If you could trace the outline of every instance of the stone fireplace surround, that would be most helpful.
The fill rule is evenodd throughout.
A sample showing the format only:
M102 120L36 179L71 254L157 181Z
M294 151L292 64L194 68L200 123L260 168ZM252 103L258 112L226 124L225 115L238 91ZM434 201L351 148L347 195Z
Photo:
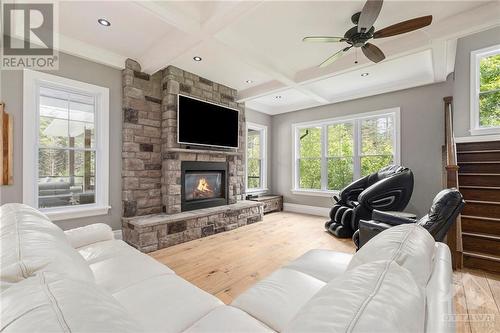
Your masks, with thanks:
M172 66L163 69L152 75L141 72L140 65L129 58L122 73L123 83L123 126L122 149L122 192L123 210L122 227L124 240L145 253L187 241L236 228L247 224L262 220L263 208L261 203L242 201L244 196L244 181L245 115L244 104L236 103L236 90L219 84ZM177 143L177 97L179 93L240 110L239 129L239 149L221 150L190 149ZM227 162L227 198L229 205L208 208L181 213L181 161Z

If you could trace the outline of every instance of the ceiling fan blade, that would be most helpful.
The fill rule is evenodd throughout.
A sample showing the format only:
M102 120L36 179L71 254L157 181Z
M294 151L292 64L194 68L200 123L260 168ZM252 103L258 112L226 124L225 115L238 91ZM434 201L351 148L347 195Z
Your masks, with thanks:
M335 53L324 61L324 62L319 65L319 67L325 67L331 64L341 57L344 53L348 51L352 46L349 46Z
M321 36L311 36L307 37L304 37L302 41L305 42L318 42L325 43L338 42L342 42L346 40L345 38L341 37Z
M416 18L398 23L382 29L375 32L373 38L383 38L397 35L413 31L429 25L431 24L432 20L432 15L425 16Z
M383 0L368 0L365 4L361 12L358 22L358 32L368 31L374 24L379 15L383 4Z
M372 61L373 62L377 63L385 59L385 56L383 52L376 46L370 43L367 43L361 47L362 51L366 57Z

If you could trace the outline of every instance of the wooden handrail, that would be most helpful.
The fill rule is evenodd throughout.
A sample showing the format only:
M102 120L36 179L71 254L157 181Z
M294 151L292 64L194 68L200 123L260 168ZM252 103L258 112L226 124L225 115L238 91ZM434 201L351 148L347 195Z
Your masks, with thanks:
M453 97L444 97L445 129L445 150L446 156L445 175L445 184L446 188L459 188L458 175L458 171L456 145L453 130L453 110L452 105ZM463 266L463 254L461 226L461 219L459 215L447 234L447 243L451 251L452 257L452 263L453 269L461 269Z

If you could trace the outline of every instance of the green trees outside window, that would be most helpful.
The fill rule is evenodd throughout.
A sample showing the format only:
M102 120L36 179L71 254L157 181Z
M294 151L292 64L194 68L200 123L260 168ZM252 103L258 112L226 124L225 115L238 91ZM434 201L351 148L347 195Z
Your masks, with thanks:
M249 129L247 137L247 144L248 148L247 153L247 188L250 189L261 188L261 161L261 147L260 132L256 130Z
M479 65L480 74L479 83L479 127L500 127L500 53L492 56L486 57L481 59Z
M354 180L376 171L394 162L396 154L395 113L384 114L384 115L348 120L344 122L332 122L311 126L297 127L295 132L297 145L296 150L296 159L297 185L298 189L311 190L340 190Z

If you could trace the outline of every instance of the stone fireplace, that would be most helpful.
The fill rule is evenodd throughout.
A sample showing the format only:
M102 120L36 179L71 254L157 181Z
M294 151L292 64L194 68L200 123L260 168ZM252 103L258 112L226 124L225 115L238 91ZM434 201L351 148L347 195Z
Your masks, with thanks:
M189 211L197 209L220 206L228 204L227 193L227 164L223 162L209 162L183 161L181 164L181 211Z
M128 58L123 74L123 126L122 149L122 191L123 211L122 226L124 240L142 251L146 252L228 230L261 220L263 213L262 203L244 201L245 139L245 113L244 104L236 102L237 91L233 89L171 66L150 75L142 72L138 63ZM190 147L179 144L177 138L177 102L179 93L213 103L239 110L239 149L226 149Z

